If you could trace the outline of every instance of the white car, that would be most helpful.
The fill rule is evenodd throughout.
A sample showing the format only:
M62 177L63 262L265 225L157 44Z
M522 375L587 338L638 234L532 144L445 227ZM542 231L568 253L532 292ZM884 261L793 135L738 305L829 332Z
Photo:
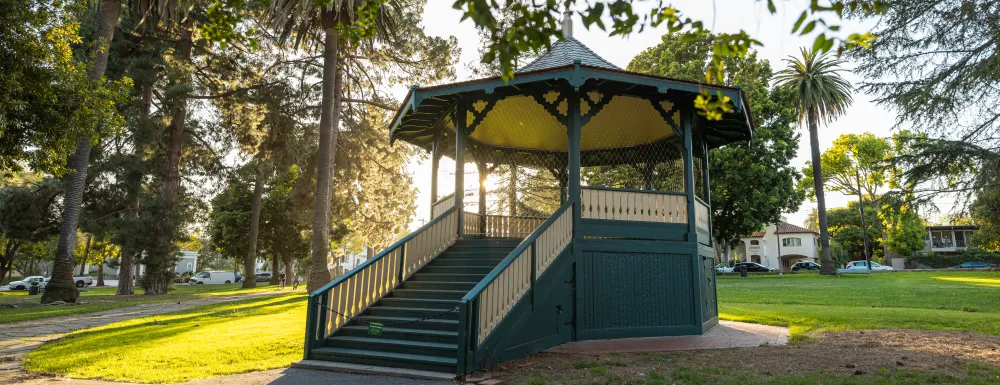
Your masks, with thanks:
M731 273L734 271L732 267L730 267L726 264L720 264L722 263L715 265L715 269L720 273Z
M842 268L837 271L841 274L845 274L868 273L868 268L867 264L870 262L862 261L853 261L848 263L846 268ZM894 269L888 266L884 266L872 261L871 264L871 272L891 271Z
M235 273L222 271L204 271L190 278L189 281L192 284L229 284L237 282Z
M10 282L8 286L12 290L26 290L30 287L32 283L37 283L40 288L44 287L47 281L47 279L41 276L30 276L18 281L14 281Z

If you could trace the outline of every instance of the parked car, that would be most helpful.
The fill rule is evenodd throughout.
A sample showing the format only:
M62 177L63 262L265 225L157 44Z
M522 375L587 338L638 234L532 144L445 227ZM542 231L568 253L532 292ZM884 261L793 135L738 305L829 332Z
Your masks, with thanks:
M988 269L996 267L997 265L986 262L966 262L956 266L949 267L949 269Z
M189 279L189 282L193 284L230 284L236 282L236 276L233 272L217 271L205 271L197 274Z
M767 267L757 263L753 262L744 262L742 263L738 263L734 265L733 270L735 272L739 272L741 268L746 268L746 272L775 272L778 270L775 268Z
M848 263L846 268L842 268L837 271L842 274L861 273L868 273L868 262L864 261L853 261ZM891 271L894 269L888 266L884 266L872 261L871 264L871 272Z
M255 281L258 282L267 282L271 280L272 276L273 276L271 272L261 272L263 273L259 273L255 274Z
M731 273L734 271L733 268L728 266L728 264L723 264L721 263L714 266L718 273Z
M10 282L8 286L12 290L27 290L29 286L33 283L37 283L41 289L44 287L47 281L46 277L38 276L30 276L18 281L14 281Z
M820 270L821 266L820 264L810 261L800 261L793 264L790 271L801 271Z

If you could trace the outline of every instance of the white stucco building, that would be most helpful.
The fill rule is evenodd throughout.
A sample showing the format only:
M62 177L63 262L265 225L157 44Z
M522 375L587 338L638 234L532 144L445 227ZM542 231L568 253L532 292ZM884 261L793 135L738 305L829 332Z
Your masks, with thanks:
M767 226L763 231L759 231L741 239L740 245L736 248L739 260L759 263L764 266L773 267L785 272L790 271L792 265L801 260L818 262L819 255L818 251L819 239L818 233L805 228L788 223L783 218L779 223Z

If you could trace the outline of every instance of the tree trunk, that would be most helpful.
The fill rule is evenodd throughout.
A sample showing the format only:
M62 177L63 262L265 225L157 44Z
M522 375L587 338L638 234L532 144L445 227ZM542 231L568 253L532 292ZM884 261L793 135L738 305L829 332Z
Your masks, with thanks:
M835 275L837 270L832 257L830 245L830 241L828 229L824 190L824 183L821 171L821 159L818 136L817 119L816 112L813 110L808 112L808 121L810 137L811 157L812 159L815 194L817 203L817 210L819 221L821 245L822 250L821 261L821 268L820 273L824 275Z
M251 219L249 234L248 252L244 262L244 269L247 276L242 283L242 288L252 288L256 287L256 281L253 277L255 270L255 265L257 254L257 242L259 231L259 224L265 175L265 166L263 161L259 160L257 165L258 169L257 175L255 179L253 194L252 198Z
M509 215L513 217L513 216L517 216L517 172L518 168L516 164L512 161L510 165L510 181L509 179L510 188L508 200L509 200Z
M284 281L286 286L291 286L293 283L293 277L294 273L292 267L292 257L290 254L282 256L284 266L285 270L284 275Z
M97 277L97 281L96 285L97 287L101 287L105 286L105 284L103 274L103 270L104 262L101 262L98 266Z
M340 74L338 62L339 31L336 27L336 12L324 12L322 17L325 31L323 54L324 58L322 82L322 103L319 129L320 135L317 156L317 182L313 217L312 246L310 260L310 270L306 291L312 292L320 288L332 279L327 264L330 240L330 201L331 197L333 169L338 137L340 115L338 78Z
M479 231L482 236L485 237L487 232L486 225L487 227L487 222L486 193L487 195L486 185L489 173L487 165L484 161L476 161L479 177L478 201L479 225Z
M129 249L122 246L119 270L118 283L116 295L134 295L134 290L133 279L138 276L133 274L133 263L134 259L132 253Z
M85 250L82 261L79 275L82 276L85 274L86 265L89 255L90 248L92 240L92 235L87 233L87 239L85 247Z
M275 285L279 283L279 258L277 254L273 254L271 257L271 269L272 275L268 283L271 285Z
M169 141L167 148L165 177L161 191L163 218L154 230L154 243L158 246L146 251L148 252L144 285L146 295L165 295L174 277L174 251L172 235L178 223L176 208L181 179L180 172L180 163L186 134L187 100L182 96L177 96L178 100L171 101L170 123L168 127ZM189 18L182 27L176 50L177 62L185 66L191 62L193 19ZM171 83L178 86L190 85L191 79L184 68L179 70L183 73Z
M13 269L13 263L16 252L21 244L21 242L16 241L8 240L6 247L5 246L4 259L0 263L0 281L4 276L8 276ZM8 282L11 280L8 278Z
M43 304L58 301L75 303L80 293L74 282L72 273L74 265L73 251L76 244L76 233L84 191L92 139L88 136L79 136L77 148L67 161L67 167L75 171L64 176L65 190L63 201L62 223L51 277L41 298ZM108 64L109 50L120 13L121 0L102 0L100 14L98 21L93 65L88 72L88 80L97 82L104 76Z

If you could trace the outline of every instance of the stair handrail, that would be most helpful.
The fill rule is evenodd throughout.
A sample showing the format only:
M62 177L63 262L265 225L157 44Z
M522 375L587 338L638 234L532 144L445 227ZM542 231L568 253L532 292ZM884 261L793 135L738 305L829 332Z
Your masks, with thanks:
M506 288L506 290L520 292L514 302L522 298L533 290L534 282L542 272L536 270L535 253L538 239L558 221L563 220L571 239L573 218L572 209L574 202L570 201L565 203L542 224L537 228L514 249L471 290L460 301L460 332L459 340L460 344L466 344L466 337L475 343L474 348L479 346L489 335L498 322L506 317L506 313L496 319L488 322L493 323L485 333L479 330L479 325L470 325L470 320L475 311L469 304L478 299L488 287L510 268L514 267L520 274L529 273L529 287ZM459 361L464 360L464 349L460 348L459 355ZM568 239L560 252L571 243ZM511 303L505 312L509 312L514 303ZM529 258L521 259L527 252ZM481 324L485 321L480 319L476 324ZM547 267L548 263L543 266Z
M454 207L447 210L441 215L402 238L366 261L310 294L307 306L307 327L305 339L305 358L309 359L310 352L316 345L335 332L348 321L382 298L417 270L443 251L458 239L457 218L458 211ZM357 284L338 294L343 303L347 308L341 309L323 309L329 306L331 293L341 285L350 285ZM420 249L418 253L410 254L406 245L412 241L418 241L412 247ZM416 238L425 234L438 238L429 240Z

